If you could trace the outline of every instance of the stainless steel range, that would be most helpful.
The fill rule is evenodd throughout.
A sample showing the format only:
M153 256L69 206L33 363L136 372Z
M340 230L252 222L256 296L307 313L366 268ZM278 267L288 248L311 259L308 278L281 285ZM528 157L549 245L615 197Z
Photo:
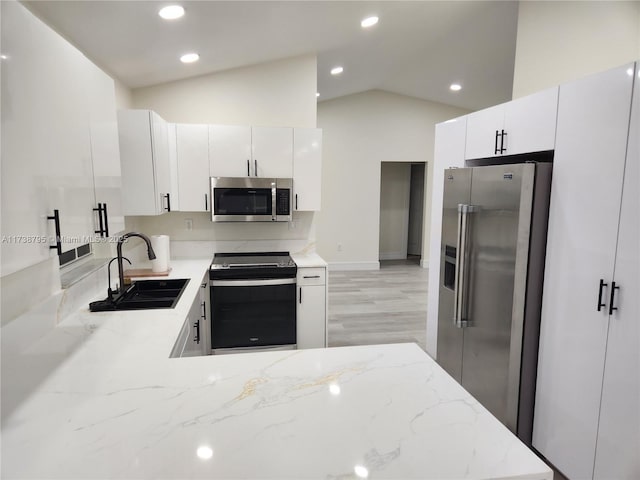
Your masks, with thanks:
M262 252L258 253L216 253L209 271L211 307L209 337L210 351L215 354L260 349L296 349L296 281L297 267L288 252Z

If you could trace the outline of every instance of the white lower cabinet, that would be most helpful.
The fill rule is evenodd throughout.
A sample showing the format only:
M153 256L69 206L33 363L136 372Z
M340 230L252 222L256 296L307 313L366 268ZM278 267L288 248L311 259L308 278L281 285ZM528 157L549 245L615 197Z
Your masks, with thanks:
M206 354L205 343L205 327L207 312L207 288L208 284L204 281L208 278L208 274L200 285L199 292L194 300L170 355L171 358L200 356Z
M637 70L628 65L561 86L559 94L558 119L547 245L533 436L533 446L564 474L573 479L637 479L640 475L640 352L638 294L640 290L638 247L640 243L638 210L640 162L638 133L640 129ZM630 125L630 109L634 76L636 83Z
M307 267L298 269L297 280L297 342L297 349L314 348L322 348L327 346L327 294L326 267Z

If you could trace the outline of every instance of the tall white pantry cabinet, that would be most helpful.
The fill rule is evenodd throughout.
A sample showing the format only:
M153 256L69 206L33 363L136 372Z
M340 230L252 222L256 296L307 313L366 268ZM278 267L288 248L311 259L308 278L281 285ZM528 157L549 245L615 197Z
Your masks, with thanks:
M66 263L91 252L89 244L98 236L106 236L107 221L104 204L108 204L109 234L116 233L123 228L122 202L120 196L120 164L115 107L114 81L79 51L31 13L20 2L1 2L2 79L1 83L2 167L2 276L7 275L49 259L58 250L60 263ZM55 248L56 222L59 227L59 249Z
M640 190L640 82L637 65L631 64L564 85L560 88L545 274L533 439L533 446L562 472L571 479L640 479L640 312L639 308Z

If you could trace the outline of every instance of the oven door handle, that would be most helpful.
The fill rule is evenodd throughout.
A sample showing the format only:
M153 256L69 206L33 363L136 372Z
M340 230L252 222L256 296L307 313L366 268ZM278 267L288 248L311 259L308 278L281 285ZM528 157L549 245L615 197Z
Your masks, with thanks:
M296 278L284 278L280 279L266 279L248 280L244 279L240 280L211 280L210 283L211 286L244 287L245 286L260 286L281 285L296 284Z

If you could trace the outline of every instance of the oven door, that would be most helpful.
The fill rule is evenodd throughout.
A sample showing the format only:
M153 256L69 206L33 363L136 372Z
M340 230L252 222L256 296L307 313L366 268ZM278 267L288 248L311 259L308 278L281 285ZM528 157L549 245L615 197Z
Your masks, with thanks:
M211 280L211 320L210 337L212 353L224 353L231 349L288 348L295 348L296 340L296 278L291 278L273 279Z

